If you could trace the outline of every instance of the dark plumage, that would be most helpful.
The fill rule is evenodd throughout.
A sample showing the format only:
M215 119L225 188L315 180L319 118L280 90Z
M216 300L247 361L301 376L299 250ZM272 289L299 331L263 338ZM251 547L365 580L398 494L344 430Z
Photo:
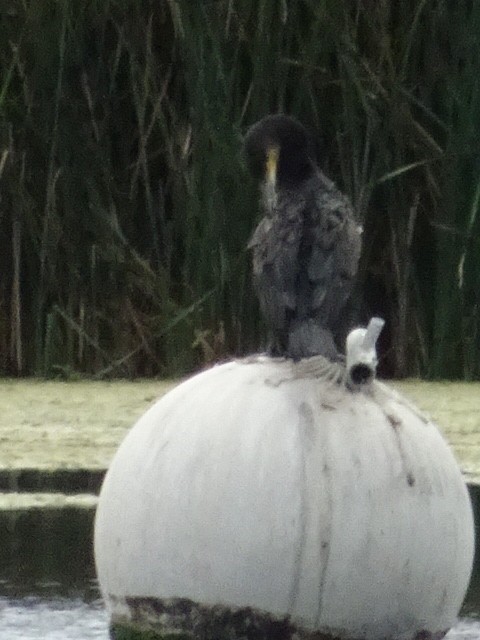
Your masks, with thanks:
M313 139L299 122L285 115L273 115L263 119L251 127L245 138L245 151L248 164L254 176L262 179L263 205L265 215L254 232L248 246L253 250L253 278L261 309L271 334L269 349L271 355L291 357L295 359L321 354L330 359L338 359L334 338L340 317L352 289L361 249L361 228L357 222L350 202L320 170L317 166Z

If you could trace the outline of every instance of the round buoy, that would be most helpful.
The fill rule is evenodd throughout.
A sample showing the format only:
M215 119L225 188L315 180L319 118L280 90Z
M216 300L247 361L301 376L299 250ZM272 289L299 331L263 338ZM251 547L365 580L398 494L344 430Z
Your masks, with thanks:
M435 425L399 395L376 381L362 391L352 391L342 381L314 364L322 359L295 362L261 357L223 364L196 375L164 396L142 416L126 437L109 468L101 492L95 524L95 555L100 586L110 613L112 628L154 632L160 637L273 640L335 638L380 640L440 639L454 623L468 585L473 556L473 521L467 489L454 457Z

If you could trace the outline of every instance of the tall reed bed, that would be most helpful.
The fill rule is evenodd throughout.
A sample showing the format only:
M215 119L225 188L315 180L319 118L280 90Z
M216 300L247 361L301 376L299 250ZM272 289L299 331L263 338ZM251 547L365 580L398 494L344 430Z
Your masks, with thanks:
M480 194L478 165L480 9L475 3L434 0L386 2L319 0L220 0L200 2L185 0L47 0L41 3L10 0L0 6L0 372L14 374L124 376L181 373L210 361L260 348L263 330L250 283L249 258L245 247L258 215L257 196L241 158L241 137L248 125L268 112L290 111L318 132L325 170L352 198L365 226L365 250L352 316L363 321L376 312L389 321L382 344L384 373L475 378L480 376L478 309L480 268L478 204Z

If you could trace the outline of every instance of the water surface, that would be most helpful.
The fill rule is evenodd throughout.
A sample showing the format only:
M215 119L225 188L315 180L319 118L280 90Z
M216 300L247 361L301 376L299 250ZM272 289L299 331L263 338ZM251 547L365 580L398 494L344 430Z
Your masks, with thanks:
M18 599L0 598L0 627L1 637L15 640L106 640L108 636L108 623L106 613L100 600L86 602L81 598L60 597L56 598L46 598L39 595Z

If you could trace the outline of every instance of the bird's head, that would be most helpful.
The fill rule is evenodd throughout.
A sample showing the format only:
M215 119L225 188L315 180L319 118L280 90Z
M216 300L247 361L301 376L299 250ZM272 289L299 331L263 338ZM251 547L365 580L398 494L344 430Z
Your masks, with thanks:
M314 170L314 143L313 139L304 126L292 117L281 114L267 116L253 125L247 132L244 143L244 149L248 165L253 176L264 181L267 189L286 188L293 188L308 178Z

